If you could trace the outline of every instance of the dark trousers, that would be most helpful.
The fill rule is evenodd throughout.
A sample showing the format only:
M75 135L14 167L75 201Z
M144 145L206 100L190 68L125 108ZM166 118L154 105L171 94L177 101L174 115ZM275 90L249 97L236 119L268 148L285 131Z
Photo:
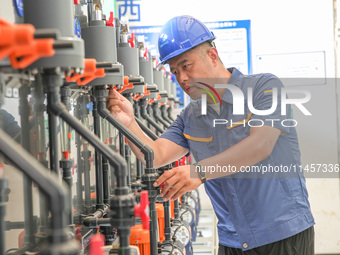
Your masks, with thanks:
M224 246L219 243L219 248L218 255L314 255L314 227L311 227L297 234L286 239L281 240L267 245L262 246L246 251L242 251L242 249L232 248Z

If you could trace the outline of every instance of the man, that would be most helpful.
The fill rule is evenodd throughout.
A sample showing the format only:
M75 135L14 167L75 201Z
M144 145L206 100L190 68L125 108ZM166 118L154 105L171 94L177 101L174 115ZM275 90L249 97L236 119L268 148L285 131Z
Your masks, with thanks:
M114 116L154 150L154 164L156 168L172 162L191 152L197 163L190 175L190 166L180 166L166 172L155 182L155 186L165 183L161 194L165 200L178 198L186 192L195 189L204 182L206 191L210 198L218 220L219 254L309 255L314 253L314 221L310 208L305 182L301 171L285 171L300 166L300 155L295 128L281 124L290 119L288 106L285 114L281 114L281 92L282 84L278 78L270 74L246 76L234 68L225 68L219 58L217 50L212 43L215 37L202 22L189 16L174 17L164 25L159 38L159 50L162 64L169 64L171 71L184 91L194 100L181 113L170 127L154 142L145 136L135 121L132 106L124 97L113 91L107 101L107 107ZM217 100L212 97L207 97L208 108L206 114L201 111L204 105L202 94L211 94L216 93ZM251 103L241 102L231 95L241 92ZM143 156L135 146L130 145L138 158L143 161ZM208 169L222 170L217 173L208 174ZM276 109L273 101L278 97ZM279 167L279 171L268 171ZM217 125L220 121L225 125Z

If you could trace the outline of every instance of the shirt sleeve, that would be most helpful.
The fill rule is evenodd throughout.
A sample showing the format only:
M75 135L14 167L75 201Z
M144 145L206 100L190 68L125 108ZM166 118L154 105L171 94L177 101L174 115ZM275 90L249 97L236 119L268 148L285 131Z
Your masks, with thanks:
M178 115L174 122L170 125L160 137L160 138L164 138L169 140L189 150L190 150L188 140L184 137L185 117L185 109L183 109L180 114L181 115Z
M287 104L284 115L282 113L281 94L284 87L282 83L279 78L274 75L270 74L266 74L259 78L253 88L253 106L256 111L250 111L254 113L251 118L254 126L262 124L274 127L282 131L282 134L286 134L290 133L290 126L293 126L294 124L291 119L291 106ZM276 97L277 103L273 102ZM269 110L266 113L265 110Z

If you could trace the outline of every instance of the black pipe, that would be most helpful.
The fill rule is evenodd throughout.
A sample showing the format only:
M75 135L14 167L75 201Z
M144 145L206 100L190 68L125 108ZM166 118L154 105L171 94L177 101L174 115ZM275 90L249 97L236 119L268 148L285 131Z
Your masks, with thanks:
M127 183L128 181L128 185L131 189L131 150L129 146L127 145L125 145L125 157L128 167L128 174L127 179L128 177Z
M24 214L25 222L25 233L24 242L30 244L31 248L30 251L34 247L35 243L33 216L33 184L31 180L25 175L23 177ZM29 88L26 84L19 87L19 94L20 98L19 103L19 110L21 126L21 135L22 145L24 149L28 152L30 152L30 135L29 112L29 106L28 102Z
M106 98L108 95L108 90L99 88L94 90L94 96L97 98L98 102L98 112L100 116L104 119L105 119L116 128L128 139L136 146L137 146L144 155L146 163L146 167L152 169L153 167L153 150L146 144L145 144L136 136L129 130L113 117L110 113L106 108Z
M70 114L65 106L60 102L59 97L59 90L58 83L54 82L46 83L48 86L49 95L50 99L50 104L48 105L48 109L54 116L58 116L64 120L68 124L85 139L97 150L103 154L109 161L113 165L116 167L117 187L126 187L126 171L127 167L124 158L114 152L102 143L102 141L89 130L85 127L82 124L79 120ZM60 79L60 83L62 84L62 77L57 74L55 75L49 75L55 77L50 77L51 80L56 79Z
M98 101L98 112L101 117L106 120L114 126L128 139L136 146L137 146L144 155L146 163L145 173L142 177L142 183L146 185L145 190L148 190L149 194L151 222L150 229L150 236L151 254L154 255L158 254L157 249L158 249L157 244L158 235L157 234L157 212L155 204L157 195L159 194L159 189L154 187L153 186L154 181L159 177L156 171L153 167L153 163L154 157L153 150L146 144L145 144L129 130L114 118L106 108L106 98L108 95L108 90L103 87L95 87L94 94ZM129 240L128 236L124 240L120 239L120 248L123 252L129 245ZM118 233L121 233L122 235L130 235L130 229L125 228L123 229L118 229ZM112 206L112 199L111 201L111 208Z
M150 129L138 118L135 118L137 123L140 127L144 133L145 133L153 140L159 139L158 138L158 136Z
M46 111L46 107L44 103L45 97L44 90L43 92L42 78L40 74L35 75L35 80L32 85L32 93L31 91L33 102L32 109L35 115L35 122L37 134L39 139L37 142L39 148L43 149L43 151L39 151L37 148L37 153L40 153L39 160L41 164L48 168L48 162L46 159L46 154L45 131L45 123L44 112ZM42 236L46 231L48 227L48 216L47 201L45 195L39 192L39 198L40 220L40 224L39 235Z
M14 144L12 140L4 131L0 130L0 151L16 166L21 170L32 180L38 185L41 191L47 195L50 201L49 205L52 213L51 224L51 239L47 239L54 243L62 243L65 239L65 217L64 213L68 213L70 211L68 197L68 188L64 185L60 184L58 177L50 173L32 156L22 148Z
M172 124L172 121L169 119L168 118L166 109L166 105L162 105L160 108L162 118L170 125Z
M102 161L103 181L103 203L105 204L109 204L110 200L110 194L109 177L109 165L107 159L106 160L103 156ZM127 165L128 169L127 168L128 174L127 178L130 178L129 177L129 165ZM127 183L129 183L129 180L127 179Z
M44 73L43 75L42 73L43 80L43 84L49 84L48 89L49 90L47 94L47 106L48 118L49 136L49 140L50 170L56 173L57 174L59 174L58 159L58 139L56 139L58 136L57 120L57 116L53 114L51 114L50 109L52 109L56 94L55 96L53 93L56 88L58 88L57 94L58 93L59 95L59 86L58 81L54 79L50 79L51 75L47 74L49 73Z
M5 249L6 245L5 238L5 223L4 219L6 214L6 203L8 200L8 193L7 195L8 187L8 183L7 179L1 178L0 179L0 255L5 255ZM0 168L2 168L2 166L0 166Z
M168 118L173 122L174 120L172 116L172 107L170 106L167 110L168 114Z
M159 133L163 133L165 130L161 127L159 126L157 122L152 119L147 113L146 109L147 107L147 103L146 99L142 98L139 101L140 109L140 113L142 118L146 119L148 123L154 127Z
M153 112L153 116L156 120L156 121L160 123L165 127L163 128L168 128L169 126L169 124L164 121L159 115L158 113L159 107L157 102L155 103L153 103L152 106Z
M96 149L95 154L95 167L96 187L96 209L100 209L99 208L103 209L104 205L103 200L104 193L103 192L103 181L102 160L102 156ZM92 110L94 126L94 132L97 137L100 138L100 127L101 123L100 117L97 110L98 104L96 98L93 98L93 110Z

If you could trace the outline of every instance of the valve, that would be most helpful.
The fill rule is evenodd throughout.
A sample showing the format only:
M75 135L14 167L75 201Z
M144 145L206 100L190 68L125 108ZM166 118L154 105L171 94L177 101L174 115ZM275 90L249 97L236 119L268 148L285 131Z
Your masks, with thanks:
M109 26L114 27L114 16L113 12L110 12L110 15L109 20L106 21L106 26Z
M148 60L148 50L149 49L145 48L144 56L146 60L147 62Z
M0 18L0 60L8 56L11 62L12 68L25 68L41 57L46 57L55 55L54 44L54 39L49 38L39 39L35 39L34 36L35 29L33 25L29 24L12 24L5 20Z
M134 48L135 46L135 37L134 33L131 33L131 36L129 40L128 39L128 43L130 43L131 47Z
M148 191L142 191L140 194L140 203L139 205L135 205L135 217L140 217L142 221L143 227L144 229L149 230L150 225L149 206L150 202L149 201Z
M85 58L84 61L84 71L82 74L76 73L73 71L71 71L71 76L64 75L67 82L72 82L76 81L79 86L85 85L87 84L96 78L103 77L105 76L105 69L103 68L97 68L96 66L97 62L96 59Z
M131 89L135 88L134 87L133 83L129 83L129 78L128 76L124 76L124 83L122 88L120 89L118 89L115 85L114 89L118 91L117 92L121 94L123 92L126 90ZM110 93L112 93L111 91Z

